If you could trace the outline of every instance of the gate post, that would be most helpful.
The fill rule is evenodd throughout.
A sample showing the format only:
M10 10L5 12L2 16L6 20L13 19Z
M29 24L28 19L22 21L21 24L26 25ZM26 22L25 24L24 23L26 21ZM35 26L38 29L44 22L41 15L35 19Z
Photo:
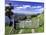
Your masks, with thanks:
M32 29L32 33L35 33L35 29Z

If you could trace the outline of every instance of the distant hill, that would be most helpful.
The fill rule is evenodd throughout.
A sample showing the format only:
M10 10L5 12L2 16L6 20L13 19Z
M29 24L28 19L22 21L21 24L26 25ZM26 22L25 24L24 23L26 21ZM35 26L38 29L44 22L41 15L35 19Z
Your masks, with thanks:
M28 16L35 15L39 15L41 13L35 14L27 14L15 13L15 16Z

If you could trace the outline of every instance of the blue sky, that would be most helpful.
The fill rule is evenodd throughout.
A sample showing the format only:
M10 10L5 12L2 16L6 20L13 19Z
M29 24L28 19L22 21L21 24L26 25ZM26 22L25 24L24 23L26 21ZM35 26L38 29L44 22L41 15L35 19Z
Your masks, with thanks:
M40 2L31 2L19 1L9 1L5 0L7 1L4 3L8 4L6 3L12 3L12 6L14 6L14 9L12 11L15 13L19 13L28 14L32 14L36 13L34 14L41 13L42 12L44 7L44 3Z

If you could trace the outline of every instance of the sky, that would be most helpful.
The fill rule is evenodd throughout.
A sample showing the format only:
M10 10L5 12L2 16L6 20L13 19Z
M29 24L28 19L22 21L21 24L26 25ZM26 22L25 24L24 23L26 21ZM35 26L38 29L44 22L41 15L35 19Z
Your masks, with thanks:
M11 3L13 4L11 5L15 7L14 8L12 11L15 13L27 14L33 14L36 13L34 14L41 13L43 11L44 7L44 3L42 2L29 2L23 1L19 1L11 0L13 1L9 0L10 1L6 0L5 2L6 4Z
M9 0L12 1L24 1L35 2L44 2L44 0Z

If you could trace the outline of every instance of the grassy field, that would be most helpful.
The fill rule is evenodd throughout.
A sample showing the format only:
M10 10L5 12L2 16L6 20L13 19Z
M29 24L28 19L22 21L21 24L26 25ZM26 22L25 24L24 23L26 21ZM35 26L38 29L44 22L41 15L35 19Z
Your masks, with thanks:
M42 26L36 29L35 30L36 33L44 32L44 27ZM5 35L9 35L10 31L12 27L6 26ZM22 34L25 33L31 33L31 29L23 29ZM16 30L17 32L15 33L14 31L15 35L16 33L17 35L19 30Z
M6 26L5 27L5 35L9 35L10 31L12 27Z
M39 24L40 24L38 28L36 29L35 30L36 34L38 32L39 33L40 32L44 32L44 15L42 14L40 15L39 15L35 18L39 18ZM5 27L5 34L8 35L12 27L6 26ZM23 32L21 33L31 33L31 29L23 29ZM17 31L16 33L18 33ZM33 19L33 18L32 17L32 19ZM19 30L18 29L18 31L19 31Z

